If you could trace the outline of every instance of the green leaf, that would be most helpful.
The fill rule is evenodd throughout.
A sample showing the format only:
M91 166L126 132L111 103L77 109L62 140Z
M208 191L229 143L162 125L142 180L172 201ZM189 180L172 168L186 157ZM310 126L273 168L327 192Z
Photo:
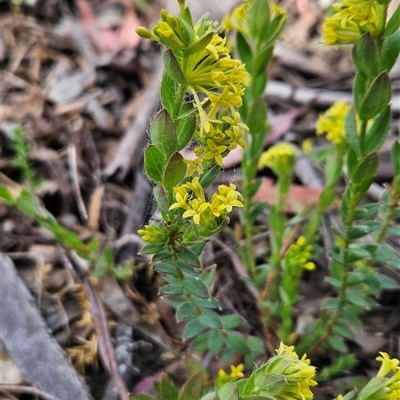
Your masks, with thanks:
M398 140L396 140L393 144L391 154L392 163L394 168L394 175L400 175L400 141Z
M166 50L163 54L163 59L165 71L173 80L182 85L186 86L189 84L188 83L184 74L177 60L172 51L173 50Z
M189 339L199 335L201 333L206 329L206 325L205 327L198 318L197 318L188 322L183 331L183 336L185 339Z
M188 276L183 279L182 283L182 287L183 287L185 291L196 297L207 299L210 297L207 286L198 278Z
M358 72L357 71L354 81L353 86L354 102L354 106L357 114L359 114L360 108L363 100L367 92L368 86L368 81L366 77L362 74Z
M344 307L344 308L341 315L343 319L352 325L357 328L361 328L362 327L362 323L360 319L359 319L357 315L352 308L354 306L348 305Z
M361 237L365 236L376 230L380 227L380 223L373 221L366 221L362 224L355 225L350 228L350 239L357 239Z
M36 203L32 197L32 195L25 189L23 189L20 194L20 195L16 201L15 204L23 213L29 216L33 217L37 216L40 212Z
M348 289L346 292L346 300L352 304L363 307L368 307L374 305L374 302L366 296L366 295L355 289Z
M263 353L265 351L263 341L257 337L255 336L248 336L247 339L247 343L249 346L252 352L252 353L259 354Z
M150 243L149 243L142 248L140 252L142 254L155 254L164 249L165 249L165 245L164 244Z
M376 77L369 87L367 92L361 103L360 108L358 112L358 116L363 120L368 120L373 118L382 111L384 110L390 101L392 96L392 92L391 83L390 79L386 72L382 72L379 76Z
M195 297L191 297L193 298L190 298L190 302L194 305L198 307L206 308L210 309L214 309L218 307L218 303L214 298L204 299Z
M267 76L266 72L262 73L261 73L253 79L252 79L250 88L253 96L255 98L257 98L263 95L266 86L267 80ZM253 120L253 115L252 118Z
M162 295L180 295L184 293L184 291L181 284L170 284L162 287L161 286L160 293Z
M182 388L178 398L178 400L192 400L199 399L201 395L203 382L203 376L201 372L198 372L198 373L194 375L186 382Z
M171 253L168 249L165 248L165 245L164 245L162 250L156 252L153 257L153 261L167 259L171 258L172 254ZM145 247L147 250L147 246L151 246L149 245L151 244L147 245Z
M248 122L249 128L253 135L258 132L262 132L264 133L266 129L267 111L266 105L264 100L260 99L256 99L252 105L250 112L251 118Z
M164 187L168 190L172 190L172 188L178 185L182 181L186 174L187 168L186 164L183 162L183 158L181 154L176 152L172 155L168 161L164 171L163 178L163 183Z
M150 128L150 137L153 145L154 145L165 155L164 158L167 159L175 152L177 151L177 138L176 133L175 126L171 118L166 109L162 109L157 113L152 122Z
M351 174L351 178L353 182L359 184L364 181L367 181L371 179L375 176L378 166L379 162L378 157L376 153L372 153L362 160L357 167L355 171Z
M199 268L196 268L178 259L177 264L180 270L188 274L197 276L199 274L200 270Z
M390 106L387 106L383 111L379 113L377 117L374 120L372 125L368 131L365 140L365 145L364 154L367 155L377 151L381 148L385 141L387 137L389 132L391 119ZM399 40L400 43L400 37Z
M158 399L154 397L146 394L136 394L132 396L130 396L130 400L156 400Z
M236 41L236 46L239 56L241 60L246 66L247 70L250 74L252 70L253 56L251 48L244 36L239 32L237 32Z
M386 387L387 378L380 377L374 376L361 391L357 396L357 400L365 400L376 399L380 398L375 395L379 393L377 392L381 392L383 387Z
M359 157L353 149L353 148L350 147L347 154L347 164L348 172L349 176L352 176L358 166L359 162Z
M326 186L322 191L319 197L318 204L319 209L321 210L325 210L331 205L335 202L336 198L337 198L336 187L332 185L328 186Z
M175 274L177 271L177 269L175 265L165 262L158 262L153 265L153 268L159 272L169 274Z
M348 261L351 262L355 262L363 259L367 259L371 256L369 252L366 250L362 248L357 246L358 247L350 247L348 250Z
M235 383L231 382L228 382L218 389L218 398L221 400L239 400L239 392L237 387Z
M194 313L196 309L195 308L191 303L187 302L185 303L183 303L177 308L176 313L177 320L180 321L184 320L188 318Z
M192 349L198 351L204 351L209 350L209 346L208 339L212 332L213 331L208 331L197 336L192 343L191 346Z
M188 55L194 54L202 50L208 45L215 34L215 33L216 32L212 31L207 33L198 40L197 40L183 51L185 55L186 56L190 56Z
M194 252L187 248L182 248L177 254L179 259L188 264L196 268L200 268L200 262L198 257Z
M385 37L381 50L381 58L382 70L389 73L395 64L400 52L400 32L398 31L389 36ZM399 18L400 21L400 15Z
M335 310L339 308L340 304L339 299L335 298L326 298L323 302L321 308L327 310Z
M164 188L160 185L155 185L153 188L153 194L160 209L162 213L167 214L169 214L169 207Z
M162 77L160 89L161 105L168 111L169 115L173 116L175 103L176 99L176 83L168 74L164 73Z
M218 165L214 165L214 166L207 170L204 174L200 176L199 182L204 189L208 188L215 180L220 171L220 166Z
M333 333L342 336L347 339L352 340L354 339L354 334L352 330L350 329L346 323L346 321L342 321L340 322L336 322L335 326L334 324L333 327Z
M349 237L352 241L353 240L366 236L368 233L367 229L364 229L360 226L354 226L350 228L349 233Z
M208 346L211 351L215 354L218 355L221 351L224 340L224 338L222 332L218 331L211 331L209 336L208 339Z
M164 155L158 148L153 145L149 145L146 149L144 155L144 164L146 173L151 180L159 184L162 184L162 179L166 161Z
M179 391L177 387L173 382L168 376L164 375L160 383L159 388L159 392L162 397L163 400L176 400L179 394Z
M228 331L226 335L226 343L234 350L240 353L245 354L252 352L248 345L246 340L243 335L237 332L232 332Z
M328 344L334 349L340 352L344 352L343 353L348 351L347 345L344 343L343 339L337 336L330 336L327 340Z
M250 210L250 219L254 221L257 217L263 213L266 208L267 204L266 202L257 202L253 204Z
M269 395L274 396L279 394L284 387L288 383L285 375L277 374L273 373L263 374L257 374L256 372L256 376L254 381L256 388Z
M252 37L257 42L261 42L268 39L268 25L270 21L270 11L269 6L267 1L263 0L255 0L251 2L251 4L247 19L248 26Z
M192 139L196 125L196 119L195 114L191 114L177 120L178 122L177 129L176 129L178 144L178 151L182 150L189 142ZM187 105L192 108L192 104Z
M390 236L400 236L400 226L392 226L387 229L387 235Z
M217 394L214 392L210 392L203 396L200 400L217 400Z
M241 317L237 315L225 315L221 317L222 321L223 327L225 330L231 330L239 326L243 323L244 319Z
M16 200L9 190L8 189L8 188L1 184L0 185L0 198L1 198L10 205L15 204Z
M400 5L398 5L396 9L390 18L386 25L385 30L385 35L386 37L393 34L399 29L400 25Z
M352 53L352 57L356 68L359 72L363 74L371 80L373 79L381 72L380 67L380 57L378 47L375 41L369 32L367 32L358 40L353 48Z
M221 318L218 314L213 311L208 310L204 310L202 314L199 318L200 321L205 325L213 329L222 329L223 327Z
M345 131L346 139L350 146L355 152L359 157L361 154L359 143L359 139L357 131L357 127L355 114L353 108L351 108L346 115L345 120Z
M338 289L340 289L342 286L342 282L332 277L326 277L324 280L329 283L334 287Z
M364 205L363 206L355 210L354 217L355 220L363 219L369 217L373 215L378 211L380 207L380 203L372 203Z
M252 75L257 76L260 74L262 74L266 73L268 65L271 60L273 52L273 46L268 46L270 47L266 47L259 52L256 56L254 60L254 64L253 68Z

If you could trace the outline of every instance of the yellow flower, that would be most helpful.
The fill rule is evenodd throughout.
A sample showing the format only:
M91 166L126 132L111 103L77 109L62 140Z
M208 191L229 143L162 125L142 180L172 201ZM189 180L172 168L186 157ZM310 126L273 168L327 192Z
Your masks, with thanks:
M247 23L247 16L250 5L250 1L246 0L241 3L233 10L231 14L227 15L222 22L222 27L225 32L229 32L230 30L234 30L240 32L245 36L250 36L250 35Z
M315 270L316 266L313 262L307 261L310 259L313 248L313 245L307 245L306 237L300 236L297 240L295 244L292 244L287 252L285 257L287 261L288 265L292 265L296 267L300 266L305 269L310 271Z
M218 377L221 378L225 378L227 376L226 372L222 369L221 368L218 372Z
M272 169L278 176L287 174L291 172L294 166L295 161L297 153L297 149L292 144L286 143L282 143L272 147L267 151L261 154L259 161L259 168L268 167Z
M305 269L311 271L315 270L316 266L315 263L311 262L307 262L304 266Z
M239 199L244 200L239 192L235 190L236 188L235 184L230 184L229 187L225 185L219 185L218 188L218 195L215 196L222 202L222 203L225 207L225 208L228 213L231 212L233 207L243 207L243 203L237 199Z
M236 379L243 378L244 376L243 372L244 366L243 364L239 364L238 366L231 366L231 372L230 376Z
M344 400L343 396L341 395L340 395L335 399L338 400Z
M221 154L225 152L227 150L227 146L217 146L212 140L208 139L207 144L209 151L204 154L204 159L209 159L213 158L221 167L223 162Z
M183 185L182 186L191 190L192 192L202 203L206 201L205 200L204 190L199 181L199 177L197 176L196 176L189 182Z
M172 210L177 208L181 208L188 209L189 207L187 203L188 195L187 191L186 191L185 187L181 186L179 187L175 187L174 189L177 202L172 204L169 208L169 210Z
M188 203L190 207L188 210L183 213L182 217L184 218L193 217L193 220L196 225L200 224L200 217L202 212L206 210L209 206L209 203L205 202L201 202L197 199L193 199Z
M305 139L302 143L302 151L306 154L308 154L312 152L314 146L313 141L312 139Z
M339 145L344 142L345 138L345 118L350 108L349 105L342 101L337 101L323 114L321 114L317 122L316 127L316 133L319 135L326 134L328 140L337 145Z
M273 396L278 400L310 400L313 398L313 394L310 388L316 385L316 381L312 379L315 375L315 367L310 365L310 360L304 355L300 360L293 346L287 346L282 343L280 343L276 356L271 358L266 364L254 373L271 374L280 375L285 383L282 387L279 393ZM260 394L262 394L263 387L256 387Z
M211 200L210 207L211 211L214 216L219 217L221 212L222 211L226 208L224 204L222 204L220 200L216 194L214 193Z
M354 43L366 32L370 32L373 36L378 37L383 33L384 25L384 5L375 0L341 0L333 5L335 12L333 16L325 19L323 26L323 42L327 45Z
M193 160L184 159L183 162L189 166L187 174L190 176L194 175L194 173L202 174L204 173L202 169L201 170L202 162L203 162L202 158L197 158Z
M143 229L138 230L138 233L142 238L145 242L154 243L162 243L166 238L165 232L163 230L161 226L162 225L157 226L151 225L145 225Z
M381 362L382 364L380 369L377 375L379 377L384 377L390 372L396 372L396 371L400 374L399 360L395 358L390 358L390 356L385 352L381 352L378 354L382 355L376 358L376 360ZM400 375L399 374L399 379L400 379Z

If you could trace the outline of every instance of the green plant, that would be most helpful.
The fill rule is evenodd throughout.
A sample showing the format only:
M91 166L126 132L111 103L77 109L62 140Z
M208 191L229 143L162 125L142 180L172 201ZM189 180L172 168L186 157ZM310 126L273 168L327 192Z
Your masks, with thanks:
M335 105L331 112L321 118L318 128L319 132L328 132L328 136L335 144L336 152L343 160L347 170L345 179L346 187L339 209L344 228L334 229L335 241L331 254L330 275L327 279L336 291L337 296L328 298L324 301L322 314L312 334L302 340L297 348L311 352L322 352L326 346L332 347L340 352L347 352L346 339L353 339L353 332L350 327L361 327L359 316L368 307L374 305L373 295L377 294L382 288L392 287L393 283L389 278L377 272L373 266L375 261L388 262L393 268L398 268L393 251L382 242L387 233L396 233L398 229L393 226L393 218L399 215L400 210L399 193L400 171L398 164L399 141L394 142L392 157L395 175L392 186L388 186L381 203L361 204L374 179L378 166L378 151L385 141L389 132L391 115L389 102L392 94L391 83L388 74L399 54L399 7L390 20L386 22L387 2L350 2L338 2L334 6L336 13L325 21L323 29L325 44L354 44L352 58L357 71L353 86L354 105L347 113L343 104ZM338 123L334 117L339 114L344 117L344 134L339 135L333 130ZM363 238L369 235L373 237L372 243L360 243L358 239ZM351 14L355 16L351 20L346 17ZM336 172L329 174L336 179ZM352 30L352 37L347 35ZM347 28L346 35L342 30Z
M314 380L316 368L310 364L310 360L305 355L300 359L292 346L287 346L281 343L274 356L261 366L257 368L246 378L242 372L242 365L231 367L231 374L227 375L224 371L219 371L214 387L204 389L201 372L194 375L187 381L180 391L170 379L165 376L154 385L159 397L141 394L133 395L130 400L289 400L312 400L314 396L311 390L318 383ZM377 360L382 363L378 372L359 392L351 391L344 396L340 395L335 400L397 400L400 395L400 373L399 360L392 358L386 353L381 352Z
M125 280L130 278L132 274L132 265L128 262L121 266L116 268L114 264L114 254L111 246L105 243L101 243L99 238L95 237L90 241L86 243L73 231L60 225L57 220L48 210L44 208L34 190L41 185L41 180L36 176L29 160L29 154L31 149L20 126L16 126L12 131L11 146L15 153L13 160L13 166L20 170L23 180L23 185L19 187L18 193L13 193L4 185L0 185L0 198L8 205L17 207L22 213L32 218L40 225L48 230L54 235L55 239L60 245L69 250L75 252L77 256L89 261L92 275L97 276L107 273L113 275L118 279Z
M162 215L162 221L146 226L138 232L148 244L142 248L141 253L152 255L153 268L163 274L167 282L159 291L175 309L177 320L187 322L183 332L184 339L196 338L192 346L197 349L209 348L215 353L223 352L223 357L228 359L233 352L237 351L252 357L263 349L261 341L254 337L246 338L233 330L241 324L242 318L231 315L221 315L217 312L218 302L209 294L208 285L214 273L201 270L201 253L205 244L229 222L229 216L234 207L243 207L242 197L234 184L220 185L214 193L208 194L222 164L222 158L237 147L245 147L244 136L248 128L241 122L238 108L242 106L244 91L244 82L249 78L244 66L240 61L232 59L218 25L205 16L194 25L189 9L179 0L180 13L177 17L163 10L159 21L151 32L145 28L139 28L137 33L160 43L166 48L163 54L164 72L161 83L161 109L150 124L150 144L145 151L144 160L146 174L155 183L154 195ZM188 147L194 147L194 159L184 159L180 152Z
M234 31L236 34L235 49L245 66L250 78L246 84L247 88L243 100L243 106L241 110L241 116L249 128L244 138L246 145L244 150L242 163L243 175L242 193L244 206L241 214L246 238L245 250L243 257L249 273L256 287L260 287L262 283L259 273L256 269L256 264L252 239L255 231L255 221L265 208L265 203L253 201L254 196L261 184L261 179L256 179L257 171L260 157L263 150L265 139L268 132L267 115L267 108L263 97L267 79L268 67L272 58L274 46L282 31L286 22L287 14L282 8L277 5L264 0L242 1L224 20L222 24L225 32Z

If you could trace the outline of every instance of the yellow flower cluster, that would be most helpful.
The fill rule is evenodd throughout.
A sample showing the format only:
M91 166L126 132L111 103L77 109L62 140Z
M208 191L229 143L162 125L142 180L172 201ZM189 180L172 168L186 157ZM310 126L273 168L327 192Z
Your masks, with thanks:
M220 378L224 378L228 376L229 376L235 379L239 379L244 377L244 375L243 371L244 367L243 364L239 364L238 366L231 366L231 373L228 375L225 371L221 369L218 371L218 375Z
M231 14L226 15L222 22L222 26L223 30L227 33L232 30L242 33L245 36L250 36L247 20L248 11L250 7L250 0L244 0L233 10Z
M316 134L321 135L326 134L328 140L334 144L339 145L344 142L345 138L345 119L346 115L350 108L350 106L343 101L337 101L323 114L319 116L316 126Z
M242 198L241 194L237 191L235 184L225 185L218 185L218 192L213 194L210 202L206 201L204 190L199 181L199 177L197 176L190 182L174 188L176 201L178 202L172 204L169 209L172 210L179 208L185 209L182 218L192 218L195 224L201 224L206 227L208 227L212 219L225 216L232 211L233 207L243 207Z
M273 397L278 400L285 400L289 399L294 400L310 400L314 397L310 387L317 385L316 381L312 379L315 375L316 368L310 365L310 360L306 358L306 354L300 359L296 352L294 351L294 347L285 345L281 342L279 347L277 350L277 355L269 360L266 365L262 369L263 373L282 375L285 379L286 383L278 394Z
M195 138L206 151L199 154L195 161L187 160L189 176L203 173L203 166L204 160L212 160L222 166L222 159L229 151L234 149L238 146L245 148L244 136L249 127L240 122L240 116L236 109L241 107L246 83L248 82L249 77L244 65L240 61L231 58L229 49L226 44L226 38L217 33L214 24L204 17L193 27L189 26L181 16L174 16L163 10L161 14L161 20L154 28L152 33L144 28L138 30L139 34L160 42L172 50L186 81L186 90L192 95L197 112L199 127L195 133Z
M138 230L139 235L141 236L143 240L149 243L158 243L163 241L167 238L165 230L162 229L161 225L145 225L143 229Z
M268 167L272 169L277 175L284 175L290 173L293 169L297 153L298 153L297 149L291 144L287 143L283 143L272 147L265 152L261 154L259 162L259 168Z
M357 399L370 400L400 400L400 361L395 358L391 358L386 352L380 352L380 356L375 359L381 362L382 364L376 376L370 380L368 384L361 390ZM344 400L344 396L340 395L335 400Z
M316 267L314 263L309 261L313 247L312 245L307 245L305 236L300 236L296 242L290 246L286 255L286 260L287 258L288 263L293 264L292 263L302 267L307 270L311 271L315 269Z
M227 33L232 30L239 32L246 37L251 37L250 31L248 25L248 15L251 4L250 0L243 0L233 11L224 18L222 22L222 26L223 30ZM280 31L281 29L280 25L283 25L285 21L287 16L287 12L281 7L277 4L273 3L270 6L270 13L271 11L270 20L273 21L270 25L275 25L275 29ZM273 34L271 31L271 37Z
M332 6L336 12L333 16L325 19L323 26L323 40L326 45L344 44L355 43L364 33L369 32L375 37L379 37L382 33L384 28L384 7L383 2L379 2L375 0L342 0Z
M377 377L386 379L381 390L383 394L379 398L383 400L396 400L400 399L400 361L395 358L391 358L388 354L384 352L380 352L380 356L377 357L376 360L380 361L382 364L377 374ZM389 375L392 374L392 376Z

